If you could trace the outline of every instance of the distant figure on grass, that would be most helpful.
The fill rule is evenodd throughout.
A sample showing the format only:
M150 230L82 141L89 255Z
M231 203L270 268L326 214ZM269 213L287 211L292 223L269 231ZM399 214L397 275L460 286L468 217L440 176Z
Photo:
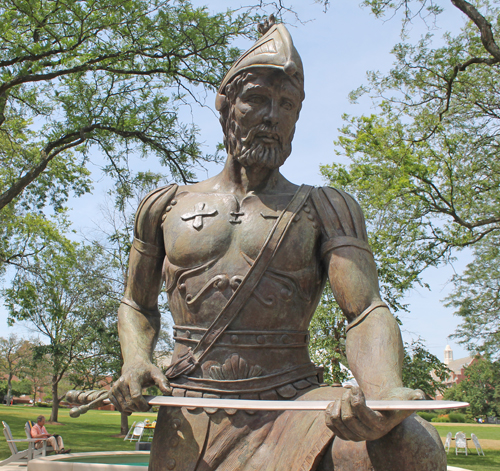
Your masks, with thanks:
M47 438L48 445L52 446L57 454L61 454L68 453L72 450L69 449L67 451L64 447L63 440L61 436L56 434L49 434L46 429L44 425L46 421L45 417L41 415L37 417L37 423L33 426L31 430L31 434L32 438ZM35 448L38 449L42 448L43 444L42 440L35 443Z

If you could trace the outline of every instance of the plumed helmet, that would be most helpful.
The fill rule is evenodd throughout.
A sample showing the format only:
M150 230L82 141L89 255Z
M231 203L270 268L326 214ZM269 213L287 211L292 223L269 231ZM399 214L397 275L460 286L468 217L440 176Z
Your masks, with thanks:
M259 31L264 33L260 39L235 62L224 78L218 91L216 102L216 108L219 112L226 105L227 101L224 91L227 84L237 75L244 71L255 68L272 68L282 70L289 76L295 76L303 82L303 67L301 59L293 43L290 33L283 24L275 24L274 16L272 14L265 24L259 25Z

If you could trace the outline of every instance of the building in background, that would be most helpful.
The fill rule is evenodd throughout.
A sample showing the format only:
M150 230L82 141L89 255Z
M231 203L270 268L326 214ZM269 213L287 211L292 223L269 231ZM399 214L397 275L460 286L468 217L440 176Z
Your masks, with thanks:
M444 364L451 370L451 374L445 381L446 386L450 387L461 382L465 378L464 373L464 369L474 362L475 358L469 356L465 357L455 360L453 358L453 351L449 345L447 345L444 351Z
M477 360L474 358L469 356L454 360L453 355L453 351L449 345L447 345L444 351L444 359L443 363L451 370L450 376L444 381L446 388L450 387L461 382L465 378L464 369L470 365ZM437 400L443 400L443 395L438 392L435 398ZM433 378L437 379L432 371Z

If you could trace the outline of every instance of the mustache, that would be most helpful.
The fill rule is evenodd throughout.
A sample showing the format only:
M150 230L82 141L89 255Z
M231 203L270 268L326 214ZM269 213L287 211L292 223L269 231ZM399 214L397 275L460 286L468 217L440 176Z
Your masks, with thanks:
M282 136L271 127L265 124L261 124L252 128L248 131L247 135L241 138L241 143L244 147L248 147L259 134L261 134L265 137L268 137L275 140L277 144L281 146L283 141Z

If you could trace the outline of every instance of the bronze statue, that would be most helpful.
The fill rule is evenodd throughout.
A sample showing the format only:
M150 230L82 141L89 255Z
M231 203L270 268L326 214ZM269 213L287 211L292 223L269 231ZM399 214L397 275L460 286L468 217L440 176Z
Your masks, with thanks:
M121 378L113 386L110 398L121 410L132 412L150 408L142 396L142 388L156 383L165 395L251 399L332 400L326 413L321 411L252 411L163 407L159 411L149 470L216 471L394 470L445 471L447 459L436 429L409 411L376 412L365 405L365 399L423 399L422 392L403 388L401 377L403 352L399 326L380 298L376 268L366 235L362 212L354 199L339 189L298 186L286 180L278 170L291 152L291 143L304 96L302 62L285 27L270 21L258 42L233 65L219 89L216 105L220 113L228 157L222 173L203 182L185 186L171 185L155 190L144 198L137 212L127 288L119 312L119 330L124 362ZM321 374L308 355L308 327L328 277L337 300L349 322L347 337L347 359L360 387L346 388L322 384ZM175 347L172 363L165 374L151 362L160 324L157 298L164 282L174 322Z

